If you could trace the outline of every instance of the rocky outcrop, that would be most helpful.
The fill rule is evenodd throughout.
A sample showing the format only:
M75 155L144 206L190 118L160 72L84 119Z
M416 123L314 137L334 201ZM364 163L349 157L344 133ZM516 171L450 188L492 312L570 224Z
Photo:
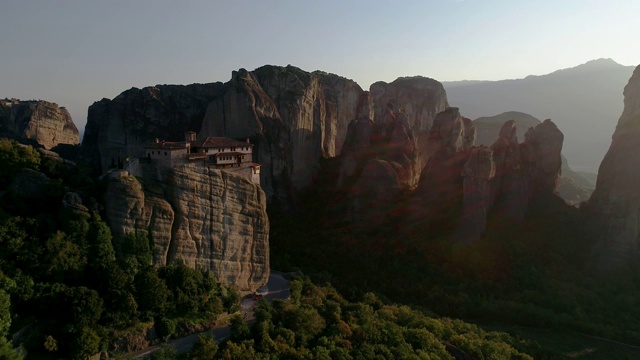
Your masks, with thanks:
M635 70L624 90L624 109L612 138L611 145L599 168L596 188L589 202L589 208L592 213L593 222L597 223L596 231L600 239L601 248L597 251L603 257L604 266L611 268L616 267L638 255L640 244L640 144L638 140L640 136L640 65Z
M524 148L527 156L523 164L528 166L529 173L529 177L532 187L532 193L541 194L553 194L558 186L560 180L562 163L561 152L564 139L564 135L550 119L546 119L534 128L530 128L525 134Z
M114 176L109 181L105 203L105 212L117 247L126 235L142 230L146 231L154 245L153 250L154 265L161 266L179 259L190 267L209 270L215 273L221 282L244 289L254 289L266 283L269 275L269 247L268 243L269 223L266 212L266 197L261 189L243 177L227 172L190 164L176 166L171 170L158 171L153 164L140 164L143 183L130 176Z
M174 85L158 85L141 89L133 88L122 93L112 100L102 99L89 107L86 127L80 157L86 163L97 173L101 173L123 161L126 157L141 157L144 153L144 147L158 137L168 141L183 141L185 131L199 131L207 106L219 93L222 87L222 83L208 83L210 84Z
M141 157L144 145L156 138L172 141L182 140L184 131L190 130L198 133L198 137L221 136L242 140L249 138L254 147L254 161L261 164L261 184L269 199L288 207L294 206L293 194L311 184L318 174L322 160L337 157L342 154L350 122L365 118L380 124L387 124L389 132L394 129L395 113L402 112L406 123L394 136L408 137L404 128L410 128L417 144L419 162L417 167L421 168L426 161L420 156L427 153L427 138L436 114L446 108L446 95L441 84L434 80L420 77L399 79L389 84L380 82L371 86L371 96L365 96L367 104L363 107L361 101L364 92L357 83L343 77L319 71L307 72L294 67L263 66L253 71L241 69L232 73L232 78L226 83L169 86L165 85L125 91L113 100L103 99L90 107L82 149L82 158L100 172L117 165L128 157ZM389 105L394 109L389 117L387 111Z
M6 100L0 100L0 134L18 140L29 140L34 141L46 148L50 149L60 144L68 144L75 145L79 143L79 133L68 111L63 107L59 107L57 104L45 101L21 101L16 99Z
M501 129L499 138L491 147L496 168L496 174L493 187L496 211L506 217L519 221L523 220L530 201L533 196L548 195L554 194L558 186L561 175L561 153L564 137L562 133L552 121L548 119L533 128L529 128L525 134L524 142L519 145L517 137L517 129L515 121L511 120L506 122Z
M405 113L389 104L386 110L384 123L375 124L371 118L372 112L372 98L366 91L359 100L358 118L350 123L340 162L340 168L337 186L338 192L346 195L343 203L346 207L346 217L356 222L376 223L387 214L402 192L413 190L417 184L421 171L418 146L416 138Z
M491 145L491 149L493 153L493 159L496 165L496 174L494 182L492 185L493 200L496 204L496 211L506 218L508 218L518 221L523 221L528 202L529 182L528 173L533 171L528 170L528 157L523 157L523 150L524 146L519 146L517 135L517 127L514 120L509 120L500 128L498 140Z
M461 116L458 108L448 108L437 115L429 132L427 152L426 157L428 161L421 174L416 193L416 207L425 207L428 219L438 213L442 214L454 207L459 206L462 201L463 180L461 175L465 164L470 155L471 149L475 141L476 132L471 121Z
M384 123L386 115L386 109L389 104L405 113L410 126L414 131L422 157L427 154L427 150L429 133L437 114L445 110L448 106L445 90L440 82L426 77L417 76L415 77L401 77L390 83L376 82L370 86L370 92L373 98L375 106L375 123ZM425 165L428 159L424 158L421 163Z
M357 105L362 89L354 82L336 75L319 72L308 73L292 66L282 67L264 66L251 72L242 69L232 74L232 78L225 86L224 94L210 103L199 136L222 136L241 139L250 138L254 145L255 160L262 165L262 185L269 198L275 197L285 204L291 204L293 192L308 186L319 170L319 159L339 156L346 136L349 122L356 118Z
M513 120L516 126L516 135L520 142L524 140L525 132L530 128L535 127L543 122L538 119L528 114L515 111L510 111L495 116L479 118L473 121L474 125L477 130L477 137L476 144L490 146L498 140L499 136L499 130L506 121ZM560 182L557 188L558 194L567 204L576 205L589 199L594 186L588 179L572 170L567 162L566 158L562 157L562 168Z
M453 237L459 242L472 242L478 238L486 229L488 212L493 204L493 200L492 181L495 176L495 163L493 159L493 153L491 149L483 146L473 149L469 158L465 164L462 171L463 183L463 202L462 207L463 211L457 228L457 232Z
M523 144L518 143L516 122L512 120L505 122L497 133L497 140L489 147L484 146L474 147L476 133L474 125L467 119L462 117L457 108L449 108L437 116L430 132L428 154L429 161L423 171L416 191L411 202L407 226L412 232L418 223L436 226L451 222L451 218L456 219L452 236L457 242L470 243L478 240L486 229L488 214L497 214L500 219L511 219L516 222L523 221L532 197L555 193L561 171L561 153L563 136L552 121L547 120L526 132Z

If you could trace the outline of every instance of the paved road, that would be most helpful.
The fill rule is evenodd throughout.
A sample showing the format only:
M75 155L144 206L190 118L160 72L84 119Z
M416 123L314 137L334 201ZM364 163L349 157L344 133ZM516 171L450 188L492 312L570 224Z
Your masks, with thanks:
M182 338L169 341L169 344L175 346L178 354L186 353L191 350L193 346L197 343L199 335L213 333L217 343L225 340L230 334L230 327L227 325L201 333L192 335ZM276 299L285 300L290 297L290 292L288 282L285 278L282 273L276 272L271 272L267 285L269 291L265 297L268 301L272 301ZM246 296L242 298L241 307L241 312L248 325L253 325L254 319L253 307L256 302L252 300L251 296ZM134 353L128 354L127 358L144 358L148 356L161 347L157 345Z

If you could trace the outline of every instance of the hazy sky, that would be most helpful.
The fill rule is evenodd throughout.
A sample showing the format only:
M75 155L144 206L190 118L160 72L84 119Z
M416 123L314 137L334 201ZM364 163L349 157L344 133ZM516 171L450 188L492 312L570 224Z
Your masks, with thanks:
M320 0L306 1L239 1L136 0L118 1L60 0L56 1L0 0L0 98L44 99L67 107L82 133L86 122L87 106L103 98L113 98L126 89L159 84L180 84L228 81L232 70L240 68L253 69L265 64L284 65L291 64L309 71L319 69L354 79L365 89L376 80L391 81L400 76L422 75L441 80L520 78L530 74L543 74L603 57L611 58L624 65L640 64L640 20L640 0L557 0L553 1L495 0L339 1Z

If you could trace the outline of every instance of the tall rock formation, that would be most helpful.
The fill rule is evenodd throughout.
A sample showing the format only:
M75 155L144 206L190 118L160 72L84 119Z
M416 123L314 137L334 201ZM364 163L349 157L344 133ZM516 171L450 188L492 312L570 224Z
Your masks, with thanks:
M493 204L492 180L495 178L495 163L493 159L493 153L491 149L483 146L473 149L462 170L463 184L463 202L462 206L463 210L454 238L459 242L465 242L467 243L475 241L486 229L488 212Z
M464 166L470 155L471 149L475 143L476 131L470 119L461 116L458 108L448 108L436 116L429 133L426 157L428 161L422 172L416 192L417 207L424 206L429 217L441 214L460 204L462 200L463 179L461 175Z
M293 192L309 185L318 172L320 159L334 157L340 154L347 132L348 123L356 117L358 99L363 90L353 81L335 75L317 71L309 73L292 66L282 67L264 66L251 72L242 69L232 74L232 78L225 86L224 94L210 103L199 136L224 136L234 138L250 138L255 145L256 161L262 164L263 173L262 184L269 198L276 197L283 203L290 203Z
M339 194L344 194L343 205L345 205L347 218L359 223L379 223L393 206L402 192L412 190L416 187L421 171L419 152L417 141L405 112L396 108L391 104L387 107L384 122L375 125L371 118L373 102L369 93L364 92L359 101L358 118L350 122L341 158L338 185Z
M294 191L309 185L318 172L320 159L334 157L340 154L349 122L356 118L357 102L362 90L354 81L339 76L318 71L310 73L294 67L264 66L253 71L240 70L233 72L232 77L227 83L195 84L185 86L163 85L125 91L113 100L104 99L93 104L89 109L88 120L82 147L82 156L98 171L104 171L128 157L142 157L144 146L156 138L172 141L183 140L184 131L196 131L199 137L221 136L243 140L249 137L254 146L254 160L262 165L262 186L269 199L275 199L286 206L291 206Z
M640 141L640 74L640 65L635 70L624 90L624 108L612 138L611 145L599 168L596 188L589 202L589 208L593 214L593 221L597 223L597 232L601 241L601 247L598 251L603 257L604 265L608 267L616 267L628 260L634 258L638 255L640 246Z
M68 111L63 107L59 107L57 104L40 100L22 101L15 99L0 100L0 135L5 136L19 140L33 140L47 149L50 149L60 144L66 144L77 145L79 142L79 133Z
M558 186L561 175L561 153L564 135L551 120L548 119L535 127L529 128L525 134L524 142L519 144L517 137L517 128L514 120L506 121L501 129L499 138L491 147L496 168L493 189L495 200L495 210L504 216L511 218L517 221L523 220L530 201L535 196L554 194Z
M172 141L182 141L186 131L199 131L208 103L220 93L222 83L209 83L211 84L173 85L158 85L141 89L133 88L122 93L112 100L102 99L89 107L87 123L82 145L81 156L96 172L101 173L128 157L143 157L144 147L156 138Z
M418 76L413 77L401 77L390 83L376 82L370 86L370 92L373 98L375 106L375 123L384 123L388 104L404 112L407 116L408 123L415 133L420 153L424 156L427 152L429 132L437 114L445 110L448 106L447 97L442 84L434 79ZM422 158L422 165L425 165L428 159Z
M523 141L525 133L529 128L534 127L543 122L528 114L515 111L510 111L494 116L477 118L473 122L477 130L477 137L476 144L489 146L493 144L498 140L500 127L508 120L514 120L517 127L517 138ZM558 193L568 204L575 205L579 204L584 201L588 200L595 185L595 181L591 181L584 176L573 171L570 167L564 155L562 158L562 167L560 183L557 189Z
M504 123L498 133L498 139L489 147L484 146L474 147L476 129L471 121L461 116L457 108L449 108L437 115L431 129L427 156L429 161L423 170L417 189L406 212L412 214L405 220L409 232L422 231L432 226L453 226L452 237L457 242L470 243L478 240L486 228L487 218L490 213L497 213L502 218L510 218L514 221L522 221L533 197L555 192L561 172L561 154L563 135L549 119L527 131L524 143L518 144L516 121L511 120Z
M158 171L154 164L140 164L142 182L131 176L116 176L109 179L105 204L105 211L117 248L126 235L143 230L147 232L153 245L153 261L158 267L180 258L189 267L211 270L221 282L244 289L253 290L267 282L269 274L269 223L266 211L266 197L261 188L243 177L227 172L189 164L176 166L171 170Z

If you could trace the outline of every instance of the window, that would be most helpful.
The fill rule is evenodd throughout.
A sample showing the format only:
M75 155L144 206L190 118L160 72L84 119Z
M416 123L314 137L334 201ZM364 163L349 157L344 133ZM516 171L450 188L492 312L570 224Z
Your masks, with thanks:
M167 154L166 150L164 153L165 157Z

